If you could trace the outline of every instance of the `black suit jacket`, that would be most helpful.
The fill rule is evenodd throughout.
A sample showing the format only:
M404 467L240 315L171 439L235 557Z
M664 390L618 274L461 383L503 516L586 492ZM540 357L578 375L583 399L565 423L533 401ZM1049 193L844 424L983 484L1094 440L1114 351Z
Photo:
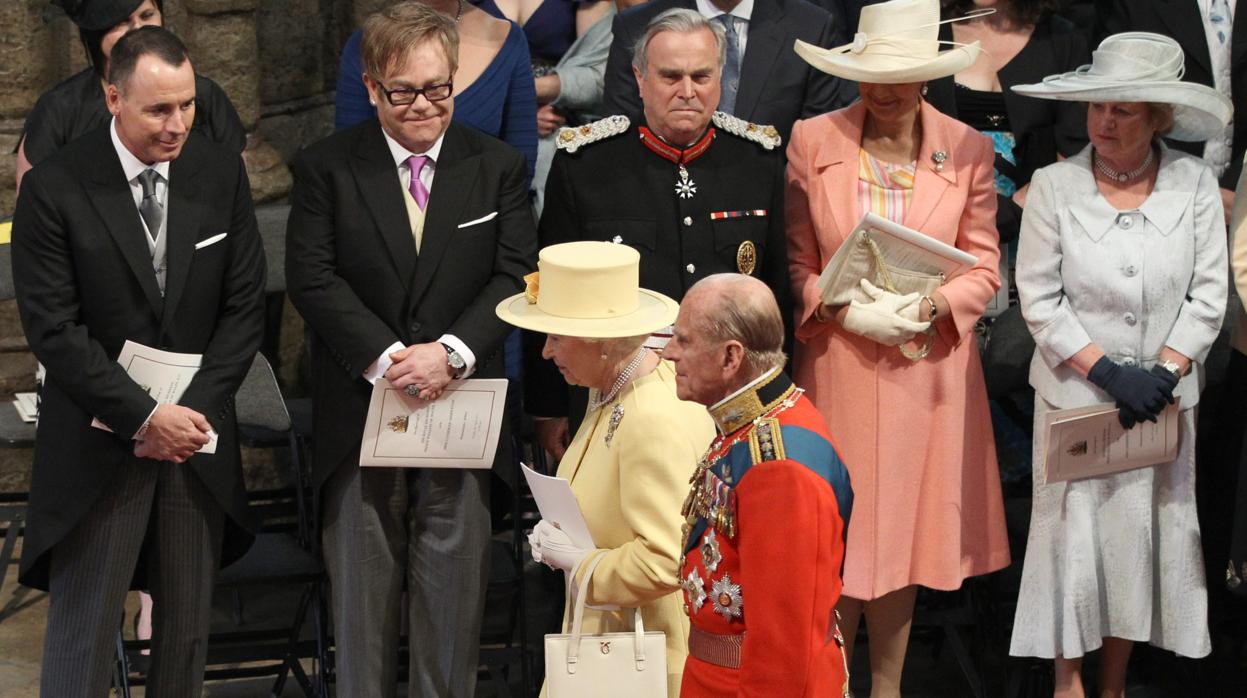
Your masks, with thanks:
M793 51L794 42L797 38L826 48L846 44L843 20L802 0L768 0L755 3L748 30L746 48L741 67L741 77L734 115L751 122L774 125L786 141L796 120L821 114L849 105L857 96L855 83L844 81L812 68ZM654 0L618 14L613 21L613 36L604 77L604 113L628 115L635 123L644 121L638 89L632 66L633 47L651 20L663 11L674 8L696 9L696 0Z
M126 339L170 351L203 354L202 366L179 402L205 415L220 437L215 455L195 454L187 462L228 515L222 565L245 553L255 524L245 497L232 399L260 345L263 324L264 258L243 163L237 154L193 132L170 169L167 211L167 287L161 298L137 209L106 125L74 142L31 171L24 180L13 227L13 268L19 311L31 350L47 369L42 391L21 582L46 589L48 552L79 522L133 446L132 437L154 408L156 403L115 361ZM89 427L95 416L115 430L115 434ZM197 250L194 245L222 233L227 237ZM137 565L136 583L141 583L144 564Z
M1101 37L1125 31L1146 31L1170 36L1181 45L1185 53L1185 69L1183 80L1214 87L1213 74L1204 24L1197 0L1113 0L1112 10L1104 15ZM1220 187L1233 191L1237 183L1247 145L1247 100L1247 12L1235 12L1231 40L1231 91L1235 117L1229 166L1220 178ZM1204 143L1169 141L1172 146L1202 157Z
M313 144L295 160L291 212L288 223L286 268L290 298L313 332L312 375L316 437L314 480L319 484L359 448L371 390L361 374L395 341L407 345L434 341L447 332L464 341L477 358L475 377L503 377L501 346L510 329L494 313L498 302L523 289L522 276L536 269L536 234L527 200L524 156L500 141L453 122L445 133L426 212L421 252L416 252L397 169L376 118Z

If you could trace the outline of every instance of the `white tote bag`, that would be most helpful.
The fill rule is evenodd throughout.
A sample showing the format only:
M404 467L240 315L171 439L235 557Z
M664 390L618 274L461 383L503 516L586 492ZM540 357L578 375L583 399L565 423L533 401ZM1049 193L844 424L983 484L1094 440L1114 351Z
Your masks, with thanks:
M665 632L657 631L644 632L641 614L634 608L634 630L630 632L607 633L598 635L582 635L582 619L593 571L606 553L602 551L592 559L584 576L585 588L575 598L570 634L549 634L545 636L545 673L549 698L663 698L667 692L667 677ZM577 578L574 570L571 579Z

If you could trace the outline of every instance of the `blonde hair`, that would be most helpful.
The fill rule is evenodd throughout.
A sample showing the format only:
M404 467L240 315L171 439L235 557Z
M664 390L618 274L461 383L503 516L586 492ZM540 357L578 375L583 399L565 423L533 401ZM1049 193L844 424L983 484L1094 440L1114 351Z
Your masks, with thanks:
M424 42L434 40L439 42L445 52L452 78L457 69L459 37L453 20L421 2L406 1L397 3L368 17L364 24L361 50L365 72L374 79L382 78L391 68L401 67L409 52Z

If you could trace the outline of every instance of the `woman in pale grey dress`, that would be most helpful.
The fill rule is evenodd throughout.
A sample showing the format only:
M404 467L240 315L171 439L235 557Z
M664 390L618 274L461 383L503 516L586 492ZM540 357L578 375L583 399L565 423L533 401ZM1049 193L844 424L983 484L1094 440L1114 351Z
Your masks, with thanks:
M1127 33L1105 38L1089 67L1013 89L1035 97L1088 102L1088 133L1092 144L1077 155L1036 171L1021 227L1017 280L1022 310L1037 346L1029 377L1036 390L1033 512L1010 654L1055 659L1056 696L1084 696L1080 666L1085 653L1104 647L1098 684L1101 696L1123 696L1126 666L1133 642L1147 642L1187 657L1201 657L1210 653L1205 583L1194 492L1194 421L1202 362L1220 328L1228 289L1225 226L1216 176L1202 160L1165 147L1159 137L1199 141L1223 129L1231 114L1230 102L1210 88L1179 82L1184 55L1175 41L1155 34ZM1175 461L1104 476L1045 484L1043 418L1049 410L1115 401L1126 430L1156 418L1174 400L1179 401L1180 443Z

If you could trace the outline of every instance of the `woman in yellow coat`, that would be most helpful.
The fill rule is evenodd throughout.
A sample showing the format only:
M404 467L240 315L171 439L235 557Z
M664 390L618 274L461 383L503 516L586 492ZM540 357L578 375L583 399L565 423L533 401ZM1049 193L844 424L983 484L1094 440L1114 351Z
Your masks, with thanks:
M569 383L591 388L587 414L559 465L557 476L569 480L597 550L578 547L565 532L542 520L529 538L534 559L551 567L579 573L563 613L565 626L570 618L572 593L589 585L582 631L585 635L632 630L632 609L636 609L647 631L660 630L666 634L668 695L678 696L687 649L688 621L682 609L678 580L682 518L680 512L689 479L702 452L714 436L714 424L702 406L677 399L673 367L642 345L649 333L672 324L679 306L668 297L638 288L639 254L630 247L601 242L577 242L547 247L540 252L540 284L530 279L528 291L500 303L498 317L518 327L548 333L542 356L553 360ZM605 553L587 581L579 563L599 552Z

